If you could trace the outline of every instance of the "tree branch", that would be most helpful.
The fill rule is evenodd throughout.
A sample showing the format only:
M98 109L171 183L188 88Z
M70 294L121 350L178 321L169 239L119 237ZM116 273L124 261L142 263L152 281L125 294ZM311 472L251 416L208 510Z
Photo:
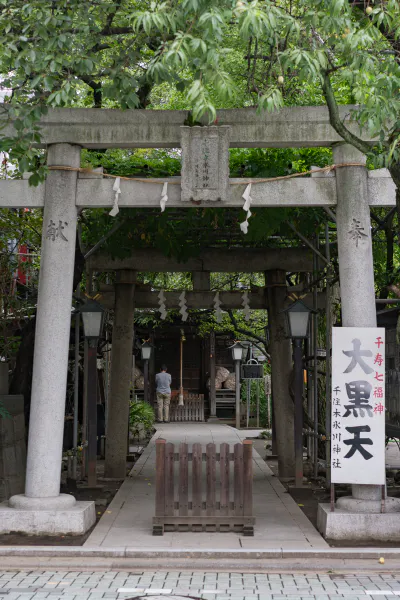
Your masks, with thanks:
M329 74L326 71L323 76L322 84L322 88L329 112L330 122L331 125L338 134L342 137L344 141L352 145L366 155L371 149L370 145L349 131L340 118L339 110L331 83Z
M249 330L243 328L238 325L236 320L231 309L227 311L232 324L237 332L252 338L257 341L261 343L264 348L260 347L257 343L255 345L269 360L270 356L265 348L266 344L266 340L262 337Z

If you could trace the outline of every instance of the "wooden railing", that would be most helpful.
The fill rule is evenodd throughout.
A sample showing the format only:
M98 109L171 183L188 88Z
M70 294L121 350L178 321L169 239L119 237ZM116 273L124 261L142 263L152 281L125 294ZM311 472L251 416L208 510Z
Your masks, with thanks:
M178 402L179 399L177 395L171 398L170 413L170 422L199 422L204 421L204 395L200 394L188 393L184 395L184 405L179 407Z
M200 444L194 443L190 454L187 443L181 443L176 454L174 445L160 438L156 443L156 497L155 516L153 520L153 535L163 535L164 531L177 530L207 531L211 530L228 531L242 531L244 535L254 536L253 497L253 481L252 442L248 440L234 445L232 454L228 443L221 444L219 453L216 452L216 444L208 443L204 454Z

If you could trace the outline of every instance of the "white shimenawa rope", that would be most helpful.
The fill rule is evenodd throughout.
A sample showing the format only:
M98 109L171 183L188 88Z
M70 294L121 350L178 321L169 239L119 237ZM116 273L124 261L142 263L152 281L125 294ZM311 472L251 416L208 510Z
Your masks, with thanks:
M165 210L166 203L168 200L168 184L169 183L165 182L162 189L160 203L161 212L164 212Z
M113 187L113 191L115 192L114 202L113 207L109 214L110 216L115 217L119 212L119 205L118 207L119 198L118 198L121 193L120 184L120 177L116 177Z
M243 210L246 211L246 218L244 222L240 223L240 227L241 231L245 234L247 234L248 230L248 225L249 225L248 221L252 214L250 210L251 202L252 204L251 192L251 188L252 184L250 183L249 183L246 188L242 196L242 197L245 201L244 205L243 206Z

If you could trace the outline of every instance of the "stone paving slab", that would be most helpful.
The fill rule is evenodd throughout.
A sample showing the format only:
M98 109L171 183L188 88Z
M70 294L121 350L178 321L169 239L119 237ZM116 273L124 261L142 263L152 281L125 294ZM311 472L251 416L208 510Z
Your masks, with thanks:
M247 430L240 431L225 425L201 423L172 423L158 426L155 434L83 547L119 548L130 547L139 547L144 550L159 549L191 549L212 548L216 550L244 548L258 550L273 548L282 550L305 549L325 549L329 547L258 453L253 449L254 484L253 489L253 500L256 522L254 538L246 538L234 532L214 533L170 532L161 537L153 537L152 532L152 519L154 515L155 497L155 446L157 438L163 438L173 443L187 442L190 446L194 443L200 443L205 447L207 443L213 442L218 445L224 442L232 445L259 433Z
M359 573L345 575L327 572L264 573L224 572L182 570L88 571L27 570L25 571L0 571L1 596L6 600L98 600L102 599L119 600L168 598L172 600L202 599L225 600L363 600L393 598L400 595L400 572L382 573L372 571L367 575Z

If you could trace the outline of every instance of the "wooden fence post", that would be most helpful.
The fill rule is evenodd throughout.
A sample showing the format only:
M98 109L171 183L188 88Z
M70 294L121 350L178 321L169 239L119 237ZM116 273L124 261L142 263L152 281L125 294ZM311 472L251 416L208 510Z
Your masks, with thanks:
M252 447L252 440L244 440L243 443L243 517L253 517L253 490L252 486L253 480L253 470ZM243 531L244 535L250 536L254 534L254 529L253 525L244 524Z
M243 516L243 446L240 442L234 445L234 510L236 516Z
M165 477L166 475L165 484L165 516L174 516L174 508L175 504L174 491L174 444L170 443L167 443L165 453Z
M190 454L187 443L181 443L175 455L175 445L160 439L156 444L156 513L153 519L153 535L163 535L165 526L169 529L190 529L194 531L216 529L222 531L231 530L235 531L242 530L244 535L254 535L253 498L252 488L253 482L252 441L235 444L232 455L228 443L221 444L217 455L215 443L207 444L204 456L201 444L194 443ZM175 501L175 462L179 462L178 474L178 502ZM219 468L219 503L217 499L217 464L219 460ZM189 461L193 463L190 473L192 479L189 483ZM232 481L230 470L232 460L234 477ZM203 497L203 487L205 483L205 497ZM205 473L202 471L205 458ZM230 500L233 491L233 502Z
M155 517L163 517L165 513L165 453L166 439L158 439L156 442L156 500ZM163 535L164 531L164 525L153 524L153 535Z
M215 515L216 505L216 448L214 443L208 443L206 449L206 512L207 516L211 516Z
M221 516L227 516L229 513L229 487L230 471L229 448L229 444L223 443L220 447L220 508Z
M184 516L188 516L188 445L185 443L181 443L179 447L179 515Z
M201 516L202 508L202 448L200 443L194 443L192 450L192 512L193 516Z

